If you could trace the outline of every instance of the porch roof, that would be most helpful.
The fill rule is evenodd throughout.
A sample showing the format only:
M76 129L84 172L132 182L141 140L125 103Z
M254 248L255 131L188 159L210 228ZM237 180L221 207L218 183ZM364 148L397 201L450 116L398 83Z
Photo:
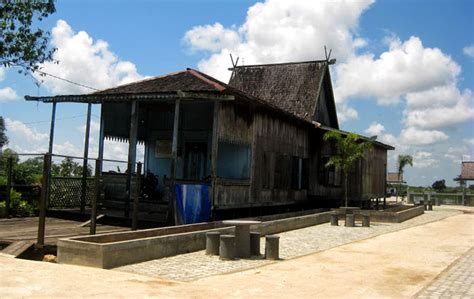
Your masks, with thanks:
M461 174L454 180L474 180L474 161L463 161L462 164Z

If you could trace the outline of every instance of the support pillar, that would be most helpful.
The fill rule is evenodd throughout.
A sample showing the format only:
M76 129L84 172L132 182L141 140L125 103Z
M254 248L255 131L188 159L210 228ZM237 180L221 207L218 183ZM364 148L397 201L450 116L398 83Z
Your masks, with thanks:
M6 217L10 217L11 196L12 179L13 163L13 157L10 155L7 160L7 175L6 194Z
M170 196L168 205L168 209L170 213L169 222L172 222L174 224L178 224L180 223L177 209L175 191L175 183L177 168L177 155L179 131L180 104L180 99L177 99L175 103L174 118L173 126L172 147L171 175Z
M101 160L97 159L95 165L94 189L94 195L91 202L91 209L90 230L90 235L92 235L96 234L96 227L97 209L97 205L100 200L101 192L101 180L102 164Z
M124 216L128 218L130 215L130 203L132 196L132 181L133 175L135 171L136 155L137 136L138 130L138 103L136 100L131 103L130 131L129 134L129 147L128 156L127 171L126 193L127 191L124 207Z
M85 134L84 147L83 164L83 168L81 186L81 203L80 208L81 214L85 212L86 199L87 185L87 181L88 159L89 138L90 130L91 110L92 104L88 103L87 115L86 126Z
M48 153L44 155L43 164L43 174L41 194L39 206L39 214L38 231L36 247L39 248L43 248L44 246L45 233L45 229L46 207L49 193L48 192L48 188L50 181L49 177L51 166L51 155Z
M211 213L214 206L214 200L216 191L217 165L218 143L218 119L220 107L220 102L216 101L215 103L214 101L213 122L212 132L211 153Z
M140 197L141 181L142 165L140 162L137 164L136 183L136 187L134 197L133 209L132 220L132 230L137 230L138 226L138 220L139 200Z

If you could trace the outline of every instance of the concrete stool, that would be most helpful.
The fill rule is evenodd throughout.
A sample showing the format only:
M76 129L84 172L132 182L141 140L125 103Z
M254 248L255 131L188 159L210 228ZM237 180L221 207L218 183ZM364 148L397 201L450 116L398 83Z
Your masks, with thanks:
M250 252L251 256L259 256L260 254L260 233L258 232L250 232Z
M353 227L355 226L354 215L355 214L346 214L345 221L345 226L348 227Z
M336 213L332 213L330 216L330 221L331 225L336 226L338 226L338 214Z
M235 259L235 236L233 235L222 235L220 236L220 240L219 255L221 260L231 260Z
M206 235L206 254L209 255L219 255L219 252L220 232L207 232Z
M433 208L432 201L428 201L428 210L431 210L429 211L433 210Z
M365 227L370 227L370 215L367 214L363 214L362 217L362 226Z
M425 200L423 200L423 204L425 212L427 209L427 205L428 207L427 202L426 200Z
M279 238L281 238L277 235L268 235L267 237L266 235L265 254L265 258L271 260L278 260L279 258Z

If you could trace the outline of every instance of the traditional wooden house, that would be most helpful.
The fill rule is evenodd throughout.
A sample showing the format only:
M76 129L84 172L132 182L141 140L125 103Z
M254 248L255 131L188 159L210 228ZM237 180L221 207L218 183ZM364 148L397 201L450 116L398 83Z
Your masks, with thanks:
M184 222L203 221L209 217L218 218L230 211L258 211L265 207L288 206L339 206L343 193L340 173L337 169L323 167L334 150L330 143L323 142L322 135L328 131L336 131L347 134L339 129L328 61L320 61L244 66L232 68L232 77L227 85L201 72L191 69L148 79L85 95L65 95L46 97L26 97L26 99L51 103L70 102L102 105L99 159L103 158L103 139L109 138L129 141L128 182L129 187L135 167L137 141L145 144L144 170L158 179L157 189L164 199L176 204ZM387 151L394 147L372 140L374 146L351 172L348 192L351 200L362 203L372 198L380 198L385 196ZM128 204L131 195L129 191L125 199ZM205 210L196 216L195 209Z

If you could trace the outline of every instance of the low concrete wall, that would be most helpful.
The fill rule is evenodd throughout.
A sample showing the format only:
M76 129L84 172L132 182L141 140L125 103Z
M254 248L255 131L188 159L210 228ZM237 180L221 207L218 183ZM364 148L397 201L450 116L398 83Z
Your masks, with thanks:
M407 220L423 214L424 212L424 206L414 206L414 207L401 211L397 212L377 211L365 211L370 213L370 220L373 222L382 222L395 223L399 223L403 222ZM356 216L356 220L360 220L363 218L360 216Z
M108 269L124 265L201 250L205 249L205 236L207 232L216 231L227 234L234 233L235 228L231 226L224 227L221 222L206 223L129 232L112 233L85 237L76 237L58 240L58 263L89 266ZM330 212L321 213L262 222L262 223L251 227L251 231L257 231L264 235L273 234L306 227L328 222L330 217Z

